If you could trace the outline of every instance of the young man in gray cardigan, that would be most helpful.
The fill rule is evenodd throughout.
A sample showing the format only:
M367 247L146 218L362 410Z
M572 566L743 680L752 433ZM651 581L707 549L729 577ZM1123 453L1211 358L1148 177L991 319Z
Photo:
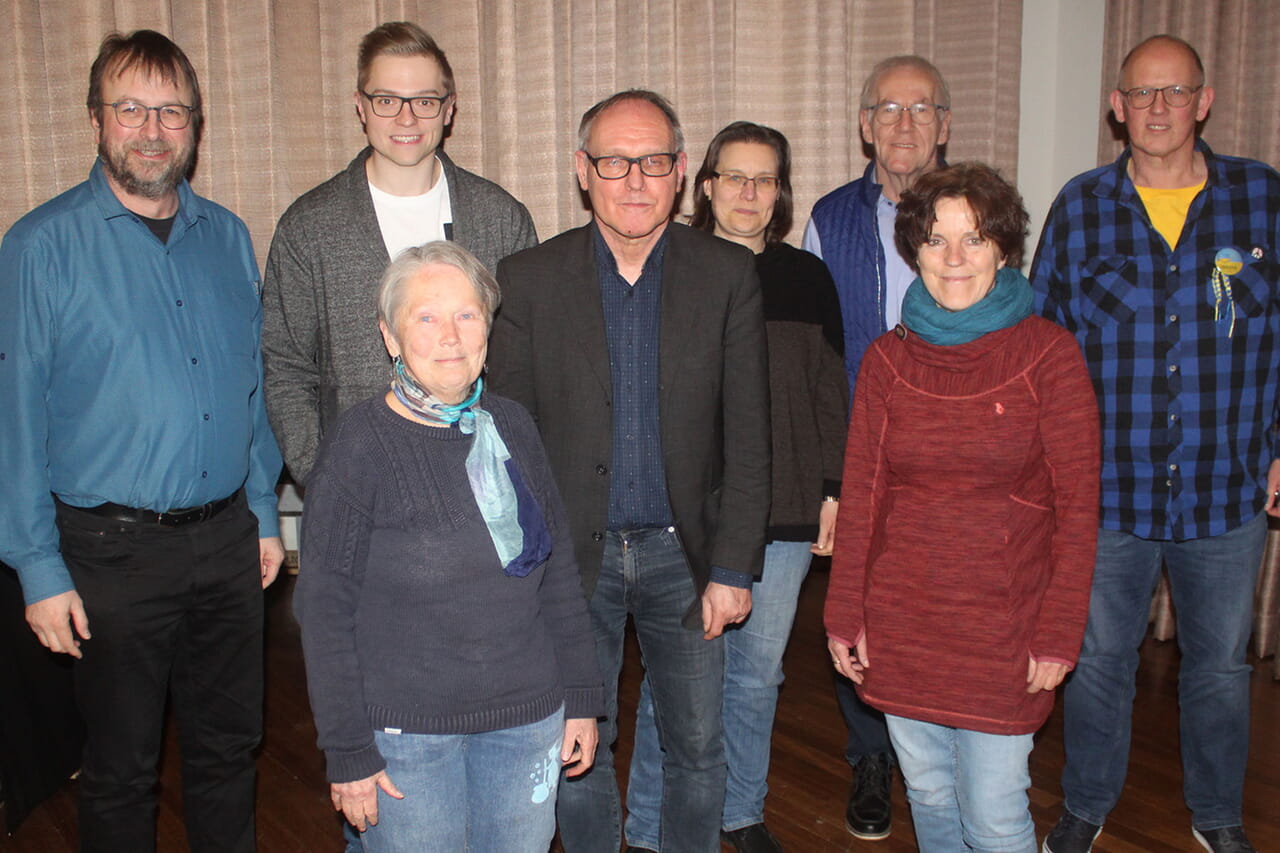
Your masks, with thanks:
M381 25L365 36L360 45L355 106L369 143L344 170L300 197L281 217L269 253L264 281L263 351L266 401L271 423L293 478L302 484L312 468L322 435L342 411L388 386L389 361L374 321L374 297L383 269L400 250L435 239L456 240L492 270L501 258L537 243L532 219L524 206L499 186L457 167L440 148L456 98L452 71L445 55L429 35L413 23L395 22Z

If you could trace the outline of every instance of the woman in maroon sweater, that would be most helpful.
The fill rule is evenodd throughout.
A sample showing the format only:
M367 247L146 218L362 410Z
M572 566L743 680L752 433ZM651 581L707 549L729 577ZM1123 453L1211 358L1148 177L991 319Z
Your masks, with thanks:
M1082 356L1070 333L1030 313L1033 294L1019 267L1028 218L1017 192L988 166L962 163L922 177L900 203L894 238L898 249L920 275L904 299L901 325L873 342L862 362L849 430L842 505L824 619L835 669L856 682L862 699L885 712L906 785L921 851L994 850L1034 853L1036 842L1026 796L1032 736L1052 710L1053 691L1076 661L1087 616L1096 531L1099 449L1096 402Z

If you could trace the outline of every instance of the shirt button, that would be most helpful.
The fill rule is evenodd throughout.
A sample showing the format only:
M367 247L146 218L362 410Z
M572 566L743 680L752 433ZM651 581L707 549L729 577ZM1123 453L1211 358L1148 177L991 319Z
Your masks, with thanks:
M1170 314L1168 317L1168 322L1172 323L1178 321L1178 315L1174 314Z
M1171 413L1169 417L1171 423L1176 422L1177 422L1179 416L1175 413Z
M1171 479L1166 479L1165 484L1170 487L1174 484L1173 483Z
M1175 264L1171 264L1169 268L1170 273L1171 272L1177 272L1179 267Z
M191 364L195 365L198 364L198 358L192 356L191 360Z
M207 479L208 475L208 471L203 471L201 475L203 479Z
M180 299L176 301L176 305L179 307L183 307L183 300Z
M210 420L210 415L206 412L203 416L203 420L207 421Z
M1178 370L1178 365L1174 364L1175 365L1170 365L1168 369L1170 373L1176 373Z
M1173 463L1169 465L1170 471L1175 472L1179 471L1179 467L1177 463Z
M591 538L595 541L601 541L603 538L603 533L596 531L591 534Z
M599 475L604 476L607 472L607 467L601 464L595 467L595 472Z

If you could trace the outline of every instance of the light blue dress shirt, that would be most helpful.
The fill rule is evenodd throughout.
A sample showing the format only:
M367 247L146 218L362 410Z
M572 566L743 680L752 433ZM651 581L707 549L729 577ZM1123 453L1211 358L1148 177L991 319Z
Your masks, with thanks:
M179 208L166 245L114 196L98 162L88 180L29 213L11 228L0 245L0 477L0 557L18 571L28 604L74 588L59 549L53 496L78 507L110 502L158 511L196 506L226 497L244 487L262 538L279 535L274 490L282 460L267 420L262 395L260 280L247 229L233 213L194 194L185 180L178 188Z

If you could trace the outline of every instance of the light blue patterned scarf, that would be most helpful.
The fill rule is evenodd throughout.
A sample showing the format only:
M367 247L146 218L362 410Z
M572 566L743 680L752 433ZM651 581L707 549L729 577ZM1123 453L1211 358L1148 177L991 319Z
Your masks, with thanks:
M427 422L450 426L456 423L463 434L474 434L475 438L466 460L466 469L470 486L502 565L508 574L524 576L545 558L546 554L527 567L517 562L527 551L520 515L520 502L508 466L511 455L495 426L492 415L478 405L483 387L483 378L477 378L471 395L460 404L446 404L420 387L398 355L394 360L392 390L398 400L413 413ZM545 530L533 532L533 539L540 539ZM539 513L537 524L544 524Z

